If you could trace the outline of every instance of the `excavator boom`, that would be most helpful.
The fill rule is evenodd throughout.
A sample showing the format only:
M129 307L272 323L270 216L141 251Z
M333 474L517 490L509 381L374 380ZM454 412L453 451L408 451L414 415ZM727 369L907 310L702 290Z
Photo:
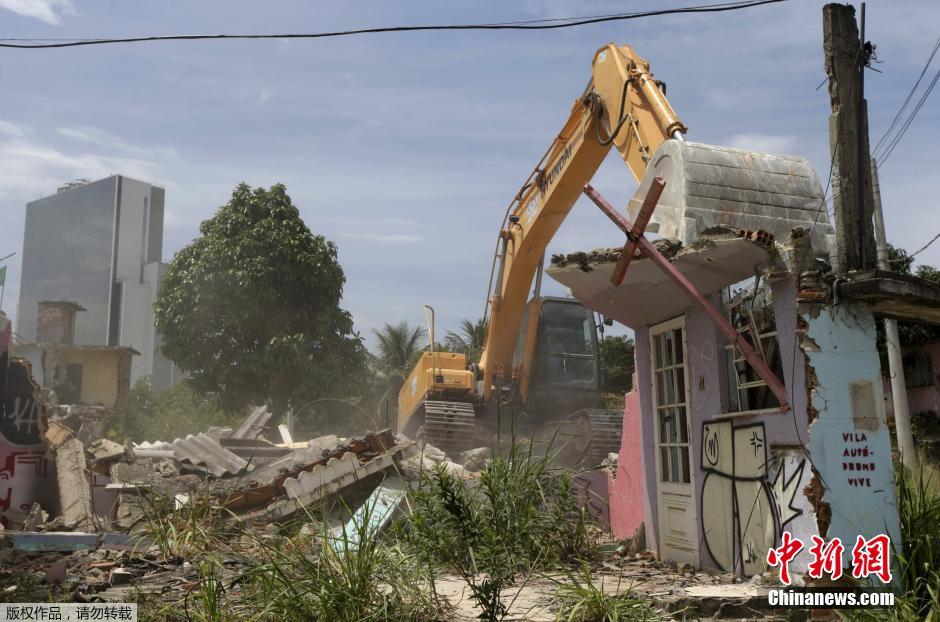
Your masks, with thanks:
M662 236L694 240L696 232L715 226L735 225L774 232L779 223L805 222L817 230L821 192L818 179L805 159L685 142L685 128L666 98L664 85L653 77L648 63L629 46L607 45L595 52L590 83L574 103L566 123L508 207L499 232L485 311L488 327L480 364L473 367L463 354L425 353L406 381L399 397L399 428L407 433L416 431L421 420L439 442L472 436L481 420L477 417L504 405L521 406L526 419L536 427L576 414L590 429L591 442L600 447L615 446L620 428L607 411L595 409L601 389L597 373L597 352L593 316L574 300L542 298L538 290L545 249L612 147L616 148L640 186L627 211L636 212L656 175L668 180L653 218ZM535 279L536 295L527 300Z
M530 287L549 242L612 147L616 147L636 179L641 181L651 156L663 142L686 131L650 71L648 62L637 55L631 47L607 44L594 55L592 78L582 96L575 101L567 122L510 206L500 232L494 281L489 302L489 327L480 366L483 376L483 400L489 400L497 379L516 377L521 384L521 397L525 398L531 371L530 356L525 356L520 368L513 368L513 361Z

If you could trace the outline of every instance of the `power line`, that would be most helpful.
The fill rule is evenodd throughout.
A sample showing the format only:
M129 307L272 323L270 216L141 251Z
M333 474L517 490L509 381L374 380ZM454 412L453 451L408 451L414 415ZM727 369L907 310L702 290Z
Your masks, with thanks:
M88 39L45 40L35 39L0 39L2 48L37 49L62 48L97 45L163 41L241 39L310 39L339 37L368 34L399 32L465 30L546 30L567 28L607 22L623 21L647 17L676 14L725 12L787 1L783 0L744 0L742 1L684 7L651 11L596 16L479 24L436 25L383 27L313 33L251 34L219 34L165 35ZM47 41L39 43L22 43L22 41Z
M879 161L879 166L883 164L890 156L916 117L925 102L940 79L940 70L938 70L934 77L907 119L890 144L885 150Z
M879 149L887 137L894 129L897 123L920 84L940 46L940 38L939 36L931 53L920 74L903 103L896 114L888 128L879 140L872 151L872 157L878 159L877 154Z
M938 239L940 239L940 233L936 234L929 242L919 249L910 255L909 256L910 260L915 257L922 252L928 248Z

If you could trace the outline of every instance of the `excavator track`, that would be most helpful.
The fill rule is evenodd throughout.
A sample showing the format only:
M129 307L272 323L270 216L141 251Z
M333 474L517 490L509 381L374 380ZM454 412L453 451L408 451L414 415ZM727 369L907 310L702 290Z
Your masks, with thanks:
M475 410L473 404L465 402L456 402L432 400L427 400L423 403L424 415L423 436L427 442L445 451L458 451L473 448L477 437L476 430L477 424Z

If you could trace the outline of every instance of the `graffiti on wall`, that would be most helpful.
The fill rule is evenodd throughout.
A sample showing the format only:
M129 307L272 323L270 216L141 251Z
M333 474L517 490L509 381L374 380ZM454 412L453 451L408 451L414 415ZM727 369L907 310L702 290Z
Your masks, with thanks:
M37 399L39 389L32 378L30 363L10 356L9 328L10 324L6 318L0 318L0 337L0 398L0 522L7 525L12 514L28 512L34 502L38 502L48 510L54 507L56 492L56 480L51 458L40 434L41 407Z
M804 457L793 454L773 455L768 446L764 425L760 423L734 426L731 421L710 421L702 424L702 468L705 473L701 500L704 541L708 551L717 566L723 571L740 573L747 576L762 572L767 550L776 545L782 532L806 512L805 500L797 495L809 474Z

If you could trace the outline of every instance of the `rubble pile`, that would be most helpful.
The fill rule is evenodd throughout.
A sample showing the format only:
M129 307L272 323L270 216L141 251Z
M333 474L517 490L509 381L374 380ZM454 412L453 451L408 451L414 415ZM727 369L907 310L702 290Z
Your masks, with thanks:
M199 582L197 554L185 555L178 549L170 550L155 532L155 508L165 507L206 523L206 533L255 534L260 539L279 537L283 524L295 519L305 523L297 533L310 538L318 528L308 519L316 513L320 525L341 525L374 500L388 511L371 519L376 531L385 527L404 500L407 489L439 465L464 478L473 478L491 457L487 448L466 451L452 459L432 445L421 446L386 429L347 439L331 435L295 443L283 429L280 444L265 439L272 413L265 407L253 409L235 429L210 428L204 432L175 439L122 444L100 436L106 412L96 407L48 405L40 425L41 437L54 460L59 506L45 509L35 502L29 511L6 511L0 524L0 564L5 596L45 601L51 590L58 590L76 602L126 602L133 595L182 595ZM238 547L249 559L254 542L250 537ZM238 559L224 563L225 572L237 573ZM198 515L197 506L210 509Z

